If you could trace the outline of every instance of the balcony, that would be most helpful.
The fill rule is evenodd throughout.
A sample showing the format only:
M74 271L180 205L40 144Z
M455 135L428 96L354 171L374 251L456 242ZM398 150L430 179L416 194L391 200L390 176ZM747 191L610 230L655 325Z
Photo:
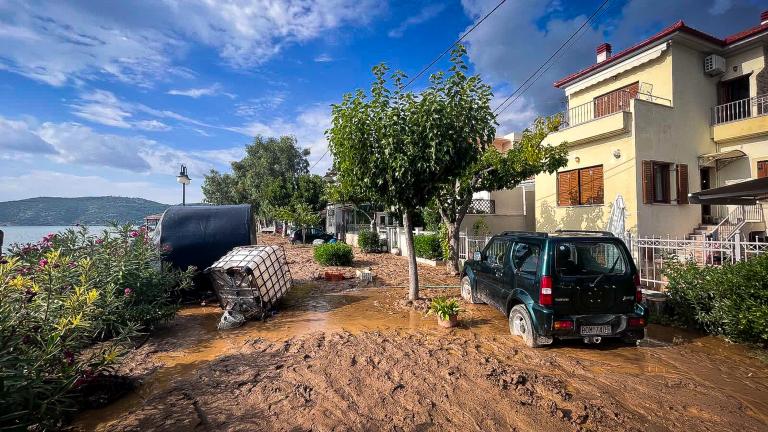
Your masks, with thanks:
M471 204L467 212L469 214L495 214L495 200L489 199L473 199Z
M630 131L632 100L637 99L672 107L671 100L632 90L620 90L596 98L589 102L568 109L564 114L563 124L558 134L558 139L573 145L626 133Z
M713 134L713 139L718 143L753 137L765 134L768 134L768 95L761 95L754 97L740 100L720 105L714 107L712 112Z

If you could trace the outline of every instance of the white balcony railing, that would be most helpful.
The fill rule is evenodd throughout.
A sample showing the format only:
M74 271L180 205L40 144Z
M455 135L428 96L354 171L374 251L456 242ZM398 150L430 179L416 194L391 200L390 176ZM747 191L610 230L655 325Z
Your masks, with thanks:
M736 121L768 114L768 94L765 94L724 104L713 107L712 118L713 125Z
M669 99L660 97L649 94L626 90L619 90L597 98L592 101L570 108L564 112L564 116L562 128L572 127L581 124L619 112L630 110L631 99L638 99L671 107L673 102Z

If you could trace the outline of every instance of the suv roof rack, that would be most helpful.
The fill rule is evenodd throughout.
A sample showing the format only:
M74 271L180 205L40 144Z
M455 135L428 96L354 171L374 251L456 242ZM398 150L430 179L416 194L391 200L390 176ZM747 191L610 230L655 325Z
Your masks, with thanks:
M563 230L559 229L554 232L562 234L585 234L598 235L608 237L615 237L613 233L608 231L586 230Z
M501 235L522 235L536 237L541 237L545 238L548 237L548 234L543 232L523 231L505 231L500 234Z

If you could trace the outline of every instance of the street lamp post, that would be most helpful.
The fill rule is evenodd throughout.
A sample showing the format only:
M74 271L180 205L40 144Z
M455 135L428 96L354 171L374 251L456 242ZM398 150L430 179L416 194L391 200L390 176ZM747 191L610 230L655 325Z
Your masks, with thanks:
M185 205L185 191L186 185L190 184L191 180L187 173L187 167L182 163L179 174L177 177L177 182L182 184L182 205Z

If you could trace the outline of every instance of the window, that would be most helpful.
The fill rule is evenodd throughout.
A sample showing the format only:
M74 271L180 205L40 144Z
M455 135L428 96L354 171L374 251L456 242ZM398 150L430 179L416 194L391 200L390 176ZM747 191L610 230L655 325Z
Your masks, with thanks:
M639 91L639 82L634 83L611 92L597 97L593 99L594 111L594 118L598 118L600 117L629 109L629 102L636 97Z
M606 274L626 274L628 260L621 248L610 242L565 242L559 244L556 249L555 266L559 276L594 276Z
M497 238L491 241L487 246L485 250L485 261L488 265L495 266L502 266L506 265L510 242L507 239Z
M688 204L688 168L686 164L673 164L668 162L650 161L642 161L642 170L643 202L646 204L671 203L671 177L673 172L675 173L676 187L676 200L677 204Z
M514 250L512 255L513 265L515 270L523 273L536 275L538 269L540 254L540 248L538 245L525 243L515 243Z
M591 167L557 173L558 205L562 206L589 205L603 204L604 189L603 174L603 167L601 165Z
M764 178L768 177L768 160L757 161L757 178Z

